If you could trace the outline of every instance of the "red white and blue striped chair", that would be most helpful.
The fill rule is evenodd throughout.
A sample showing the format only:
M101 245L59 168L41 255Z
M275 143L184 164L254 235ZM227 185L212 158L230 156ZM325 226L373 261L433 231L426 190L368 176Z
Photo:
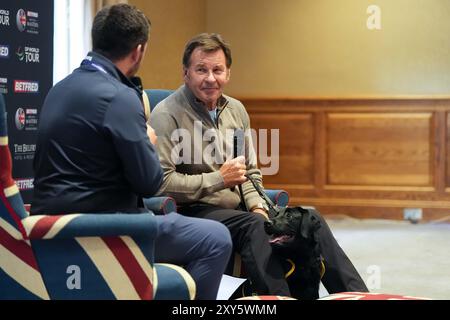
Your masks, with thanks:
M195 283L189 274L179 266L153 263L154 241L157 231L157 225L153 214L75 214L56 216L28 216L18 189L11 175L11 156L8 146L7 126L4 99L0 96L0 299L183 299L193 299L195 295ZM161 205L161 201L157 200L156 206Z

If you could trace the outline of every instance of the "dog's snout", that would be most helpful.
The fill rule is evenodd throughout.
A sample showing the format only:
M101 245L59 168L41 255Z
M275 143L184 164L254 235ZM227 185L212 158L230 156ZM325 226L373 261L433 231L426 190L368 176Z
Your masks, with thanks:
M272 221L270 220L268 221L264 221L264 227L266 231L266 232L271 233L269 232L273 229L273 225L274 226Z
M268 220L264 222L265 227L269 227L273 226L273 222L270 220Z

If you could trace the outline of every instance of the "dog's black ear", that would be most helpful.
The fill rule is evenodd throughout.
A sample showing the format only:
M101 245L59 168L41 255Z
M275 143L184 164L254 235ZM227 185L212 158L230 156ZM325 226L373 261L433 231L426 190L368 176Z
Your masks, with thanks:
M316 232L320 227L320 221L317 216L310 211L308 210L303 210L305 209L301 210L302 218L301 220L300 233L303 239L308 239L312 236L314 237L316 236Z
M308 239L310 231L310 216L309 212L301 212L302 215L300 229L300 234L303 239Z

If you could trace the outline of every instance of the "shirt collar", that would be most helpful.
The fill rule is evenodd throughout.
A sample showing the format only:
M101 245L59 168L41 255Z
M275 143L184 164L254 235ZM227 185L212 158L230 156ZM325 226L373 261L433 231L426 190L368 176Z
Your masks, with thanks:
M88 53L88 54L85 60L87 60L96 65L100 67L100 70L107 73L129 87L133 89L142 97L142 87L139 77L134 77L130 79L125 76L114 64L113 62L104 56L96 52L92 51ZM83 67L83 61L82 64Z

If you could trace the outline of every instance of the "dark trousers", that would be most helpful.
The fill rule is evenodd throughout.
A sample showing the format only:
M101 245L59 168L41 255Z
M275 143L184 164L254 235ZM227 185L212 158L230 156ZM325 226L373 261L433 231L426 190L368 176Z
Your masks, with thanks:
M284 277L284 270L278 258L272 254L272 249L269 243L269 238L264 229L264 217L259 214L248 212L203 205L193 205L179 209L181 214L215 220L223 223L229 230L232 238L234 251L240 254L247 274L252 284L252 288L259 294L284 295L289 296L290 292ZM326 271L322 282L329 293L348 291L369 291L351 262L338 244L325 220L321 217L322 226L319 230L320 240L320 245L325 262Z
M264 223L265 219L262 215L248 212L203 205L179 208L179 212L186 215L215 220L224 224L230 232L233 244L234 251L240 254L246 272L252 284L252 289L261 295L268 294L289 296L290 292L286 281L285 281L283 268L279 260L273 255L268 235L264 232Z
M205 300L216 300L217 294L222 276L232 251L232 243L229 232L224 225L210 220L191 218L175 213L171 213L160 216L156 216L158 227L158 233L155 245L155 262L161 262L178 264L183 266L190 274L195 281L197 290L196 299Z
M350 260L337 242L324 218L316 211L321 221L321 227L319 230L319 242L325 266L325 273L321 280L324 286L330 294L347 291L368 292L367 287Z

